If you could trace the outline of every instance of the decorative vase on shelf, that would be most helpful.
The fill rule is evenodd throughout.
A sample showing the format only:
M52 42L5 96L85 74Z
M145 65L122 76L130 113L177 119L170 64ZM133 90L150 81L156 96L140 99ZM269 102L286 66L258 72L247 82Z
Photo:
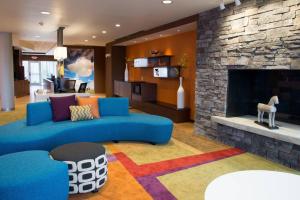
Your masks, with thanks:
M179 87L177 91L177 109L183 109L184 107L184 103L185 105L184 100L184 95L185 97L184 93L183 82L183 77L181 77L179 78L180 82Z
M126 66L124 74L124 81L127 82L128 82L128 66L126 63Z

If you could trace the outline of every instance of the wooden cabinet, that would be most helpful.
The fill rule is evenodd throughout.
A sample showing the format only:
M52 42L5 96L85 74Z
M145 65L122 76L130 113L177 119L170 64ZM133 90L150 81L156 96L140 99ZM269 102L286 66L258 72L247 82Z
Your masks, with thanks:
M115 80L114 83L114 95L117 96L121 97L125 97L129 98L130 101L156 101L156 84L143 82L128 82Z
M14 87L15 95L18 99L18 97L22 97L30 95L30 84L28 80L15 80L14 83Z
M190 109L187 108L183 109L177 109L176 105L168 104L156 101L157 85L152 83L140 82L128 82L114 80L114 96L125 97L129 98L131 106L136 109L152 114L168 117L177 123L190 121Z
M17 80L25 80L24 73L24 67L22 65L22 53L21 49L14 47L13 50L13 57L14 73L14 79Z
M130 99L131 100L132 84L129 82L119 81L115 80L114 83L114 95L117 96L122 97L126 97Z
M156 97L157 89L156 90L157 85L152 83L138 82L133 82L132 85L132 100L135 101L146 101L144 102L152 101L156 101Z
M172 120L176 123L189 122L190 120L190 109L188 108L181 109L177 109L176 105L166 104L168 103L156 102L144 102L132 101L132 107L134 108L150 114L158 115L166 117Z

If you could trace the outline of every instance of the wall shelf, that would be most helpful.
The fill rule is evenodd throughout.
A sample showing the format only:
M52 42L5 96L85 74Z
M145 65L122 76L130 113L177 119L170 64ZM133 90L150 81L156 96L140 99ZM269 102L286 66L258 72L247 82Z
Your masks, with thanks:
M166 56L166 55L164 56L158 56L152 57L148 57L148 67L152 67L165 66L170 66L171 64L171 56Z
M159 55L161 56L156 56L144 57L148 59L148 66L146 67L140 67L141 69L143 68L147 68L163 66L170 66L171 64L171 57L174 57L170 55ZM137 59L139 58L134 58ZM136 68L138 68L137 66Z

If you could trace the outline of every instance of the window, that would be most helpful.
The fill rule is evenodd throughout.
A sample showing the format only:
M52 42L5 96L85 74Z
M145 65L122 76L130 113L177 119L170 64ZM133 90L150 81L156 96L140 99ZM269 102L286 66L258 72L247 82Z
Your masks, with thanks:
M53 75L56 77L57 77L57 71L56 66L57 68L57 62L55 61L41 61L41 67L42 79L50 78L52 74Z
M57 77L57 62L55 61L23 61L24 70L24 74L25 78L31 82L31 84L41 84L43 81L43 79L50 78L51 78L51 75L55 75L53 76Z
M23 61L24 71L24 73L25 79L29 80L29 62L27 61Z

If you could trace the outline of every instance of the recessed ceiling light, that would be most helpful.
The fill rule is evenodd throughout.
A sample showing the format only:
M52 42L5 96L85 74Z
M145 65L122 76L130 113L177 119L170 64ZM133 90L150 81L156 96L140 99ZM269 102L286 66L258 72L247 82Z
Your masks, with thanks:
M177 29L177 32L181 32L181 30L179 29Z
M51 13L47 11L41 11L40 13L44 15L50 15Z
M115 24L116 27L120 27L122 25L118 24Z
M163 34L158 35L161 37L163 37Z
M95 35L93 35L92 38L95 39L98 37Z
M88 42L87 38L85 41L84 39L84 42Z
M33 36L36 38L40 38L40 36L38 35Z
M102 34L106 34L108 32L106 30L102 30Z
M148 38L145 38L145 40L148 40Z
M171 0L163 0L162 3L167 5L173 3L173 1Z

